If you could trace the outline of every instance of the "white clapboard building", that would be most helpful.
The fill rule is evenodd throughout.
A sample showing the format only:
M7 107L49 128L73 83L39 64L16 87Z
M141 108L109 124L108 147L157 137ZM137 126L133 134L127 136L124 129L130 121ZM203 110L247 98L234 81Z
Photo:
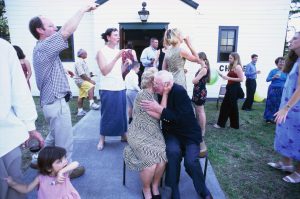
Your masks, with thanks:
M205 52L208 56L212 70L212 75L216 76L216 69L226 74L228 54L234 50L240 54L243 66L249 63L251 54L258 54L257 68L262 72L258 77L257 93L262 97L266 97L268 84L265 80L270 70L275 67L274 61L278 56L282 56L285 39L290 4L290 0L188 0L147 0L145 9L150 12L147 22L142 22L138 13L142 8L142 0L99 0L101 6L96 10L85 15L70 41L69 54L65 55L63 63L65 68L73 70L76 59L76 52L81 48L86 49L88 53L87 61L91 70L96 74L100 74L95 58L97 52L104 44L101 35L108 27L119 28L121 37L120 48L123 48L127 41L133 41L137 54L141 54L142 49L149 45L149 40L152 36L162 39L164 31L169 28L179 28L185 35L189 35L196 50ZM36 41L29 31L28 26L29 21L33 16L42 15L51 19L57 26L61 26L81 7L90 1L86 0L5 0L6 10L12 44L20 46L24 51L28 59L32 61L32 51ZM193 63L186 62L188 91L191 95L193 87L191 82L199 66ZM217 97L220 85L227 83L218 77L215 83L208 86L208 97ZM73 79L69 78L70 87L75 96L79 93ZM35 83L34 73L31 82L33 95L40 95ZM95 77L98 84L100 83L99 75Z

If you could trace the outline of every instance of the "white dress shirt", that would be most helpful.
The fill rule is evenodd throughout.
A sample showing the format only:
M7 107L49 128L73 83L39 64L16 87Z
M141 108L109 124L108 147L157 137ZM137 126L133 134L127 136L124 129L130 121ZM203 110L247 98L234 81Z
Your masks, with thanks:
M6 40L0 39L1 52L0 55L0 76L1 74L0 83L0 133L0 158L18 146L29 138L28 131L35 130L35 121L37 118L37 114L34 102L28 86L24 75L22 69L21 65L16 53L15 49Z

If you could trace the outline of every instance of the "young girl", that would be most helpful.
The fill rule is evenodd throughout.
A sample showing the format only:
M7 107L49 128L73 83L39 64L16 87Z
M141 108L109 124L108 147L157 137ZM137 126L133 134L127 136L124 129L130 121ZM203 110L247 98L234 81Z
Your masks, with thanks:
M206 120L206 116L204 108L205 101L207 96L206 83L210 81L210 67L209 62L205 53L201 51L198 55L201 61L200 63L201 67L197 72L194 79L192 81L193 85L194 84L192 100L194 102L195 106L196 114L198 121L199 124L201 128L202 137L204 137L205 133ZM200 154L199 152L200 157L204 157L205 156L207 152L207 148L203 138L202 140L203 140L200 144Z
M8 185L17 191L21 193L27 193L33 190L38 185L38 199L60 199L64 198L75 199L81 199L78 193L72 185L69 178L68 174L73 170L79 166L79 162L73 162L69 164L66 158L66 151L64 148L53 146L47 146L40 151L38 158L38 166L40 174L28 185L16 183L10 176L6 178Z

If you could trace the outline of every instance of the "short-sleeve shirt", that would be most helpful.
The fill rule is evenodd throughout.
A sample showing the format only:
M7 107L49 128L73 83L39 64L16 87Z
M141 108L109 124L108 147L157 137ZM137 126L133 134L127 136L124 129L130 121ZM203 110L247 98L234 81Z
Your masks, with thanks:
M90 76L89 70L87 64L84 59L78 59L80 60L75 63L75 75L74 80L75 78L75 84L76 82L77 86L81 87L81 86L84 81L80 76L85 74L85 76L86 74L89 78Z
M34 48L33 53L33 65L35 72L37 86L40 92L40 102L41 106L53 103L56 100L64 97L67 93L71 93L67 78L61 61L59 55L60 52L68 47L68 42L64 40L60 32L57 32L45 39L37 42Z

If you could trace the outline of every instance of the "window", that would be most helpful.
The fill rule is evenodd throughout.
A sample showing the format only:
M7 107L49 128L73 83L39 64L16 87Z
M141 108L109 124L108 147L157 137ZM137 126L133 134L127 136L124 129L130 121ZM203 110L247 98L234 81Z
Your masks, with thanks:
M73 33L68 39L68 46L70 46L66 49L62 50L59 56L62 62L73 62L75 61L74 50L74 44ZM62 27L61 26L57 26L58 30Z
M238 27L236 26L232 27L226 26L220 26L219 29L218 51L218 62L227 62L228 60L229 54L232 52L236 52L237 48L238 29Z

